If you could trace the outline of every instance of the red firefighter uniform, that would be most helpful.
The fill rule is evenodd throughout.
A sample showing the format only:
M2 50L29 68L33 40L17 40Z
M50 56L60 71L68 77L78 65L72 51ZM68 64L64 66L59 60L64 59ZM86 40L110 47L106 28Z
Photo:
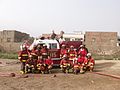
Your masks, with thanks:
M44 62L42 58L41 58L37 60L37 64L44 64Z
M32 56L33 55L29 55L29 58L26 63L26 71L27 73L29 68L30 70L31 73L32 71L35 67L35 61Z
M76 74L80 72L80 64L79 66L77 58L74 62L73 66L73 70L74 74Z
M36 49L32 51L34 52L33 53L37 56L41 56L42 55L41 52L41 45L37 45ZM38 59L38 58L37 57L37 59Z
M74 50L69 50L68 53L69 60L73 61L76 57L77 56L77 52L73 49Z
M83 69L84 65L84 60L85 62L86 57L81 57L79 54L78 60L78 64L80 69L80 73L84 73Z
M78 57L78 63L81 65L84 63L85 57L80 57L82 56Z
M41 53L39 49L35 49L37 50L32 50L31 54L32 54L34 61L34 67L36 71L37 68L37 64L38 56L41 56Z
M33 58L33 59L37 60L38 58L37 54L37 50L35 49L34 48L31 52L31 54Z
M43 59L46 59L48 56L48 50L46 45L43 45L43 49L42 47L41 52Z
M38 56L37 65L37 69L41 71L43 74L45 70L46 69L45 66L46 66L43 59L42 60L42 56Z
M64 65L63 66L67 64L71 64L69 60L63 59L62 59L60 63L60 65Z
M41 50L37 49L36 51L35 49L35 53L37 56L41 56L42 55Z
M61 46L60 55L61 59L64 55L68 53L68 50L67 50L65 45L64 44Z
M23 47L23 50L19 52L18 57L18 58L21 62L21 72L22 74L25 73L25 69L26 61L28 60L29 56L29 52L28 52L26 47Z
M65 73L68 73L70 68L72 67L72 63L68 60L68 56L67 58L65 54L63 57L63 58L60 63L61 70Z
M46 70L49 72L47 73L51 73L51 71L50 71L52 68L53 63L52 59L48 56L48 60L47 58L44 62L46 65Z
M26 61L26 65L27 64L31 65L29 66L34 65L35 61L34 63L35 60L32 58L32 55L30 55L31 57L28 57L30 58Z
M78 55L81 55L82 57L86 57L87 53L86 49L82 48L81 48L78 53Z
M49 65L53 65L53 60L52 62L51 58L45 60L45 64L49 66Z
M92 55L87 55L87 59L84 60L84 67L88 70L93 71L93 70L95 63L94 59L90 56ZM88 54L89 54L89 53L88 52Z
M84 47L84 45L81 45L80 48L79 52L78 50L78 55L81 55L82 57L86 57L87 53L87 51Z
M70 66L72 66L72 63L67 59L68 58L63 56L63 58L60 63L60 66L63 67L67 65Z

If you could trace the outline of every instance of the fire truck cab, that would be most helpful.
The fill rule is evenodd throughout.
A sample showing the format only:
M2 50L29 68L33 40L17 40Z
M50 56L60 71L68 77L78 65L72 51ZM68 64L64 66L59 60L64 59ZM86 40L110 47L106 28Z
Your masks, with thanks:
M33 43L31 45L29 49L30 49L31 51L35 44L36 45L40 44L45 45L43 44L47 45L47 47L49 51L49 53L53 61L53 65L55 66L59 66L60 62L60 46L57 40L47 39L42 40L40 39L36 40L36 38Z

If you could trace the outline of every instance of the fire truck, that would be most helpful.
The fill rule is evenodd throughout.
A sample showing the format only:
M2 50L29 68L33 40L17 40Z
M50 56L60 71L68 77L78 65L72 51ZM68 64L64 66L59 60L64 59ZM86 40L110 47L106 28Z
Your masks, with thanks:
M67 46L68 49L72 44L76 49L76 50L80 48L78 47L83 43L80 41L63 41L60 45L58 41L54 39L55 40L51 39L42 39L44 40L39 39L35 39L33 43L32 43L29 48L31 51L35 44L36 45L40 44L45 45L43 44L47 45L47 47L49 51L51 57L53 61L53 65L55 66L59 66L61 60L60 57L60 49L63 44Z

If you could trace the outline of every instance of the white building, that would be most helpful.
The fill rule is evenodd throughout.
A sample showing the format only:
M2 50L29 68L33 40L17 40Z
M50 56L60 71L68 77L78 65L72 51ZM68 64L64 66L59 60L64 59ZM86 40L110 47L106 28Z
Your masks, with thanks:
M76 31L72 33L65 33L63 34L63 38L67 41L76 41L80 40L84 41L84 34L80 31Z

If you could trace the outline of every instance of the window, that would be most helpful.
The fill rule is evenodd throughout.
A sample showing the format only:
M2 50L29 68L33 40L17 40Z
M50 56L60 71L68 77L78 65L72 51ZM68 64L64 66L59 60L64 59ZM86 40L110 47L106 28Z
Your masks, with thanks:
M49 46L50 44L50 49L57 49L57 43L50 43Z
M11 38L7 38L7 42L11 42Z

